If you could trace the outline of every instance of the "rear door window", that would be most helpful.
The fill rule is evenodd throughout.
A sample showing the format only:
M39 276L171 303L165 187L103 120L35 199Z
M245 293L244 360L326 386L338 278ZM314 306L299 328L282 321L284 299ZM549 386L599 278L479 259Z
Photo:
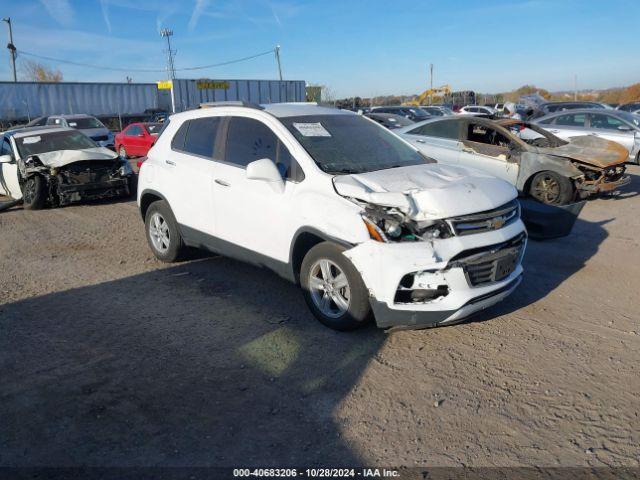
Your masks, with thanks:
M206 117L192 120L185 122L176 134L172 142L172 147L187 153L211 159L214 153L215 141L220 121L220 117ZM182 148L179 147L182 142L183 144ZM184 134L184 141L182 138Z
M586 114L567 114L556 117L554 124L560 126L576 127L580 127L580 128L585 126Z

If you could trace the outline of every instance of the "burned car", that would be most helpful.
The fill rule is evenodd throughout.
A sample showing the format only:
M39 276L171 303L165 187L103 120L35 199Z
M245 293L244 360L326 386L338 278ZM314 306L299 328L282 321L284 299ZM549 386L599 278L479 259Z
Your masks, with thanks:
M61 206L83 200L90 200L131 195L135 187L135 175L127 161L122 159L114 152L106 148L98 146L95 142L78 130L58 127L35 127L9 131L2 134L2 145L0 155L0 193L21 201L26 209L40 209L46 205Z
M396 131L403 138L440 163L478 168L515 185L522 196L530 196L540 202L550 205L566 205L600 192L612 192L631 180L625 173L625 164L628 154L625 148L614 142L594 137L580 137L565 141L535 125L520 120L506 119L495 122L480 118L459 117L428 120Z

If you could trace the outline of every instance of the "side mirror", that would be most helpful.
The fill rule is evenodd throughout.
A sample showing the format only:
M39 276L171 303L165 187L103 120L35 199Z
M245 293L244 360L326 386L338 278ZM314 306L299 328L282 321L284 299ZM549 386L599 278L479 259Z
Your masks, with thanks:
M618 128L619 131L630 131L632 130L630 126L626 125L620 125Z
M269 183L276 192L283 192L285 185L284 180L278 169L273 161L267 158L263 158L252 162L246 166L246 179L263 181Z
M0 163L9 163L13 161L13 159L11 155L5 154L7 155L1 155L0 158Z

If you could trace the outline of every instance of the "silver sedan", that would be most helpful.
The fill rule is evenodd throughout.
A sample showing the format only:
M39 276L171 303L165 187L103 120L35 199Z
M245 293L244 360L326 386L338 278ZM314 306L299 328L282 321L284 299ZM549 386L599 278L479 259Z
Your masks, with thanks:
M629 151L629 157L628 161L640 164L640 116L620 110L605 110L581 109L556 112L537 119L532 122L544 129L563 139L587 135L595 136L619 143Z

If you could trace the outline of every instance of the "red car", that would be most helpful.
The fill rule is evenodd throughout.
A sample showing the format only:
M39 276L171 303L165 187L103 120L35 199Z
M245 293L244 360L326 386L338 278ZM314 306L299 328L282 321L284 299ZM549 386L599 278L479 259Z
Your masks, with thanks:
M115 136L115 148L122 158L145 156L156 140L162 126L162 123L133 123L129 125L121 132Z

